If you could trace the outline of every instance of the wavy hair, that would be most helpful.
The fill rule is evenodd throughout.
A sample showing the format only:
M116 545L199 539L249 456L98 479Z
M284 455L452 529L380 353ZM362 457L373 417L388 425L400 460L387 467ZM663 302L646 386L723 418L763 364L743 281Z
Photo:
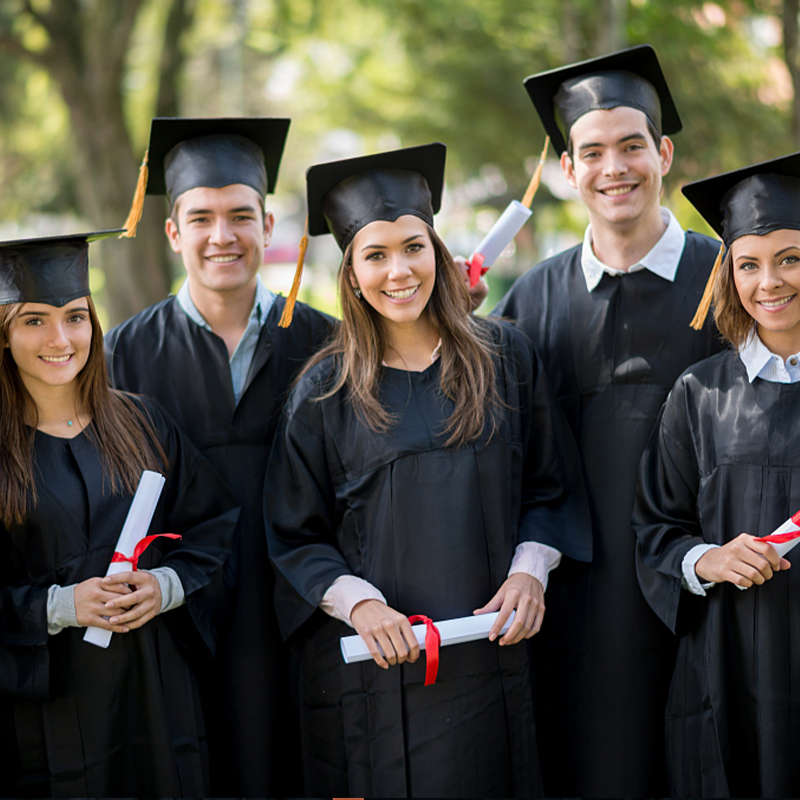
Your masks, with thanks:
M755 324L753 318L744 308L735 285L733 274L733 266L732 247L729 246L716 277L714 288L714 319L719 331L737 350L745 345Z
M135 492L142 471L146 469L163 470L168 467L166 455L156 436L152 423L131 396L110 388L104 355L102 330L91 298L87 298L92 330L90 350L87 362L76 378L77 407L90 416L91 420L85 431L97 447L112 493ZM22 380L8 344L9 327L20 311L23 303L0 306L0 407L3 411L0 415L0 520L6 527L23 522L29 505L35 506L37 498L33 464L33 443L38 420L38 411Z
M445 428L447 446L458 447L478 438L483 430L487 413L491 416L491 435L497 431L497 412L503 404L496 387L496 359L499 354L496 322L473 317L471 311L469 295L461 272L444 244L432 227L426 225L435 256L436 280L426 309L441 338L441 390L455 405ZM379 393L386 339L380 313L364 300L357 297L349 279L352 257L352 242L344 253L338 276L338 287L343 319L331 342L308 362L301 374L332 355L338 368L335 380L317 400L329 398L344 388L358 415L367 426L378 432L386 432L396 421L382 404Z

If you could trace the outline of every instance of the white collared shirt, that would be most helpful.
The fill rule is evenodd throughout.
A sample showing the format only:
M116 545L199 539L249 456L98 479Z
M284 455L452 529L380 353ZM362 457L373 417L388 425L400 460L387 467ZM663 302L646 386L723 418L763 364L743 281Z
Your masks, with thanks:
M588 291L592 291L599 283L604 272L614 276L620 276L645 269L673 283L683 253L685 242L685 232L672 213L667 208L660 209L663 222L667 225L665 232L651 250L636 264L625 270L619 270L606 265L598 259L593 251L591 225L587 226L581 252L581 264Z

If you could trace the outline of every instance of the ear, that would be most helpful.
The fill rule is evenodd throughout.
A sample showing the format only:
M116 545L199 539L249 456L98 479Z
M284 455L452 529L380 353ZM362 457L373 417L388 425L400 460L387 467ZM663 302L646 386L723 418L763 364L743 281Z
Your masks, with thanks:
M568 182L572 188L577 189L577 182L575 177L574 168L572 160L569 156L567 151L564 151L561 155L560 161L562 170Z
M351 285L354 289L358 289L359 287L357 279L351 266L346 267Z
M264 233L265 247L269 246L271 239L275 223L275 219L273 213L264 211Z
M661 163L661 176L664 177L669 171L673 160L674 146L668 136L662 136L659 152Z
M181 253L180 232L176 223L171 216L166 220L165 227L165 232L168 238L172 250L177 253Z

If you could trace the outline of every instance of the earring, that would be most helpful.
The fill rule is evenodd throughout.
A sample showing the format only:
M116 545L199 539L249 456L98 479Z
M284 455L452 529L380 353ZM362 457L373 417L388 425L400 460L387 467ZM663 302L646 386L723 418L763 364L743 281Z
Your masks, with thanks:
M362 296L362 293L360 289L361 288L355 287L354 290L356 297L360 300Z

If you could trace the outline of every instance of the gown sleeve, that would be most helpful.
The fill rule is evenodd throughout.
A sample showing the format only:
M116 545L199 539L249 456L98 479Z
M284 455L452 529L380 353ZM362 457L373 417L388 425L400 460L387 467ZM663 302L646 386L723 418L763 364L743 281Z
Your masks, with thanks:
M641 459L637 493L633 516L633 525L636 532L643 564L639 568L640 586L653 610L672 631L677 631L679 604L688 599L688 592L682 592L681 585L683 557L695 546L705 543L697 511L697 503L700 475L688 410L689 397L683 380L679 379L662 408L653 433Z
M266 474L264 503L269 555L276 569L285 576L297 595L287 592L276 598L276 607L283 636L287 637L316 610L325 592L339 576L354 574L336 545L335 492L328 466L322 404L313 400L314 383L309 372L297 387L288 401L274 444Z
M562 554L579 561L590 561L592 552L592 532L588 502L583 480L580 456L572 433L560 408L552 395L542 363L531 342L522 332L508 327L505 351L519 392L519 409L511 409L509 413L519 415L524 451L524 461L522 477L522 503L517 544L527 541L539 542L559 550Z

